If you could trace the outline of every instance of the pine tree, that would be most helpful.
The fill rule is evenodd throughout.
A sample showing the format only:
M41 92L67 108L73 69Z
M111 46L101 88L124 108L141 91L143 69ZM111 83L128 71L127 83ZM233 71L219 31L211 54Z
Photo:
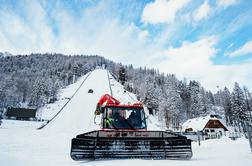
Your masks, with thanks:
M167 127L171 127L175 129L178 129L182 121L185 121L186 117L186 110L185 112L182 108L182 100L180 96L179 85L179 81L174 77L176 76L171 76L166 79L164 85L165 88L163 92L165 100L163 103L163 109L165 112L166 123Z
M250 118L252 118L252 99L251 94L246 86L243 87L243 88L245 99L246 111L247 109Z
M202 112L204 109L204 104L202 100L203 98L202 99L202 94L200 92L200 85L199 83L195 81L191 81L189 84L189 86L191 97L191 103L190 114L190 118L194 118L200 116L201 116Z
M158 95L159 97L159 92L157 87L155 83L156 82L151 82L154 80L149 79L149 81L147 81L145 94L144 96L144 100L143 100L149 110L155 114L158 109L159 102Z
M246 109L245 98L244 93L237 82L235 82L234 88L232 93L231 102L231 109L235 123L239 128L241 132L241 127L244 127L244 122L249 119L248 113Z
M123 86L126 81L127 81L126 76L126 70L122 65L119 69L118 74L119 72L119 80L122 84Z
M183 108L185 109L186 113L186 119L189 119L191 116L190 111L191 103L192 103L191 99L191 95L189 87L186 82L185 79L182 83L181 81L179 86L180 96L182 100Z
M226 124L228 125L232 125L234 120L233 121L233 117L231 109L231 94L228 89L229 88L225 87L223 93L223 102L222 104L224 108L225 114Z
M214 98L214 96L212 92L211 91L207 91L209 92L206 92L206 96L209 104L215 105Z

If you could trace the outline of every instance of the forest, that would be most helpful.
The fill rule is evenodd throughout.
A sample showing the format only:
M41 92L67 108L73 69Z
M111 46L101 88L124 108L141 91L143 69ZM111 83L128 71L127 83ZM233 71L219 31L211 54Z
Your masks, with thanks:
M150 113L158 116L160 121L162 121L168 128L177 129L188 119L211 114L216 114L221 115L229 126L236 126L243 131L245 122L252 119L252 100L251 93L247 87L239 85L238 81L234 84L233 89L224 88L220 89L215 93L205 89L197 80L181 80L177 79L175 74L164 74L155 69L149 69L146 67L135 68L131 65L125 65L108 60L101 56L95 55L76 55L50 54L48 53L44 54L16 55L7 55L0 52L0 112L4 112L8 107L23 107L38 108L48 103L52 103L56 101L58 91L77 80L80 76L84 75L98 66L105 66L114 76L120 83L124 85L125 89L137 95L138 99L146 105Z

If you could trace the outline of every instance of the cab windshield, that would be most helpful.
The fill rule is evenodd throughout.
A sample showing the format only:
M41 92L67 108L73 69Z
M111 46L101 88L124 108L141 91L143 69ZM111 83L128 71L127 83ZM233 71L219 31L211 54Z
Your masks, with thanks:
M146 127L145 114L143 108L124 108L112 107L110 107L108 108L105 109L104 125L103 123L104 128L126 129L134 129L132 130L139 129L145 129Z

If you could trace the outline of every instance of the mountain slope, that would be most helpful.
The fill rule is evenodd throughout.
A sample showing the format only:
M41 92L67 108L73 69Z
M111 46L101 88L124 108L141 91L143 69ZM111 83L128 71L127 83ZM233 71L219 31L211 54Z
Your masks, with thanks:
M92 72L91 73L75 95L61 112L54 120L45 127L45 130L50 129L50 130L59 131L64 131L64 132L68 131L75 134L89 130L88 128L91 128L90 123L93 123L93 117L97 102L102 95L106 93L110 93L109 85L108 81L107 72L106 70L98 69L97 69ZM94 93L88 93L88 89L93 89Z
M227 138L220 140L211 140L203 142L201 147L193 143L193 151L194 155L192 159L187 161L169 160L124 160L124 162L118 160L94 161L90 161L76 162L71 159L69 153L70 153L71 139L78 134L98 128L93 123L94 110L101 95L105 93L110 93L109 80L111 85L114 96L120 100L123 99L125 103L134 101L134 95L124 91L121 85L112 79L107 79L111 77L106 70L98 69L92 72L80 88L76 94L58 116L45 127L42 130L26 129L0 129L0 137L1 141L0 148L0 164L4 166L6 165L11 166L43 166L47 165L52 166L71 166L78 165L103 166L105 165L118 166L118 164L125 165L165 165L176 166L180 165L185 166L193 165L197 166L204 165L208 166L217 165L231 165L235 166L238 165L249 166L252 160L247 140L243 139L236 141L226 140ZM88 89L93 89L94 93L88 93ZM231 156L232 160L229 160Z

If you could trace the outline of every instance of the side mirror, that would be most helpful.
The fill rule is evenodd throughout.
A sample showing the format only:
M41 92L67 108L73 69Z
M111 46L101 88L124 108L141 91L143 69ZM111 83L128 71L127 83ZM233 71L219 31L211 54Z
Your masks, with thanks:
M100 113L99 115L95 115L94 119L94 123L97 125L101 125L102 119L101 115L102 116Z

